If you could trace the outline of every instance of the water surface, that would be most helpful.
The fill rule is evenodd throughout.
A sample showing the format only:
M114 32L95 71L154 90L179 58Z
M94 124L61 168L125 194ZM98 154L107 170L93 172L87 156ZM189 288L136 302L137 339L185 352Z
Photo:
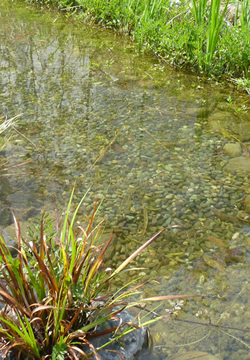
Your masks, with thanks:
M80 213L80 221L87 223L96 199L104 199L99 217L107 217L106 232L115 231L115 237L109 254L108 265L114 267L139 246L163 227L180 226L168 230L148 248L136 262L142 280L154 279L158 281L146 287L143 296L174 294L214 294L214 297L187 302L179 319L218 324L243 329L249 327L249 235L250 231L249 208L249 144L250 140L249 97L233 88L176 71L151 56L138 54L132 42L127 38L98 27L89 27L53 12L33 8L24 3L3 0L0 12L0 36L1 40L0 61L0 111L1 121L20 115L15 122L15 128L1 134L0 178L1 227L8 231L12 222L10 208L16 209L25 230L30 222L39 215L44 205L51 214L54 208L53 194L61 213L65 208L74 184L76 188L75 205L89 188L90 189ZM162 360L179 352L198 350L208 352L223 360L248 359L249 334L241 330L219 329L172 321L165 321L150 328L155 346L154 354ZM161 310L176 312L183 304L163 303ZM233 144L233 153L227 150L228 144ZM136 271L130 271L129 276L136 276ZM129 278L127 272L121 282Z

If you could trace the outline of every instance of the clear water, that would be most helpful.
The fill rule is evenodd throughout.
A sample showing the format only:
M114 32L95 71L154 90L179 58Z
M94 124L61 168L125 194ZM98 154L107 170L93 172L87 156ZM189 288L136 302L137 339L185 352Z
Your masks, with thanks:
M138 271L142 280L156 279L157 283L146 286L142 296L178 294L212 294L216 296L203 299L189 300L178 318L185 320L223 325L241 329L249 327L249 213L245 200L249 192L249 168L233 171L227 163L234 157L249 159L250 125L249 120L249 98L229 85L225 86L176 71L153 57L137 53L130 39L97 27L89 27L48 10L35 9L24 3L3 0L0 11L0 85L0 121L20 115L13 123L15 127L0 134L0 180L1 228L10 231L11 218L10 207L16 210L24 230L46 205L48 212L53 213L55 195L59 212L64 210L74 183L76 188L75 205L90 188L78 220L86 223L96 200L104 199L100 212L100 218L107 216L106 227L107 237L113 229L116 233L107 261L108 266L115 267L140 245L163 227L180 226L168 230L147 249L134 265L145 269ZM183 351L206 351L223 360L248 359L249 333L239 330L221 329L166 320L150 327L154 344L153 356L164 359ZM240 145L238 154L230 155L224 151L224 145L229 143ZM161 308L161 314L167 309L175 311L175 304L166 301ZM121 283L136 275L135 270L121 277Z

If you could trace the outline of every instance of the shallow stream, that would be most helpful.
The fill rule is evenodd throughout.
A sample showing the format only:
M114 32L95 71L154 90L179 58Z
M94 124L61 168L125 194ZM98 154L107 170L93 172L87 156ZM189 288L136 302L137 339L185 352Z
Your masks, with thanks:
M250 243L250 188L249 184L250 162L250 97L232 87L177 71L151 56L138 54L131 40L116 33L97 27L89 27L52 11L37 9L19 1L3 0L0 11L0 121L18 116L13 122L15 127L0 134L0 224L2 231L11 232L11 208L16 210L24 229L38 216L45 205L49 213L54 210L54 194L60 211L64 211L74 184L76 189L74 201L75 205L90 187L78 220L87 223L96 199L103 201L99 215L106 218L107 237L114 229L115 235L106 264L114 268L144 242L164 227L169 227L137 260L135 266L144 268L138 272L142 281L152 279L156 281L145 287L143 296L179 294L214 294L208 298L176 303L166 302L161 306L161 313L175 312L184 307L177 319L225 326L221 328L167 320L150 327L154 345L152 359L177 359L176 354L200 350L215 356L207 359L232 360L249 360L249 333L241 329L250 329L249 247ZM121 283L139 275L134 269L121 279ZM226 325L239 330L225 329ZM178 356L179 360L192 358Z

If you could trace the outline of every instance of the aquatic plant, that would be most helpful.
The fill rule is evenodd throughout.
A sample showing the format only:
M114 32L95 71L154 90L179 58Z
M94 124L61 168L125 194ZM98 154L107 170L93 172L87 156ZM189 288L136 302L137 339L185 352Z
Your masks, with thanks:
M56 228L52 229L54 223L43 210L41 221L38 229L37 225L30 230L30 240L26 241L22 238L19 221L14 213L14 218L17 240L17 257L12 255L3 238L0 236L0 255L1 265L0 292L0 301L3 307L0 313L0 348L3 358L10 353L19 357L24 356L34 359L77 359L80 353L81 358L88 358L87 353L91 352L98 359L97 351L91 343L91 335L101 336L110 332L115 334L112 341L139 327L167 316L163 315L148 321L140 321L140 325L136 323L136 316L133 324L119 324L116 328L98 332L98 326L115 317L119 317L123 310L132 306L139 306L140 303L129 303L127 299L132 294L138 294L142 284L137 285L130 281L114 292L109 292L108 288L113 279L138 255L164 231L164 228L140 247L110 274L102 268L105 253L111 241L113 236L104 244L100 243L103 221L93 228L94 219L98 209L96 204L86 229L79 225L75 227L75 220L84 196L70 217L70 212L74 191L72 192L60 232L58 218L55 223ZM143 299L143 303L173 299L192 296L169 295ZM117 329L122 329L120 334Z
M0 120L2 121L0 125L0 134L1 134L9 128L11 127L12 123L12 122L14 119L15 118L8 119L4 119L4 117L1 117ZM3 122L2 120L3 118Z

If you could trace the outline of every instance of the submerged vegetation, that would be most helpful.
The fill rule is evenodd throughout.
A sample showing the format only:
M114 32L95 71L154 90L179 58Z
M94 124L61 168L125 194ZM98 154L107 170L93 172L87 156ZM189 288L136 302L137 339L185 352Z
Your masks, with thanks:
M112 237L106 242L102 243L102 221L97 226L93 226L97 208L96 204L90 220L86 228L74 225L78 210L84 198L78 205L74 213L70 217L70 210L74 192L73 190L60 232L58 217L55 221L55 230L53 221L43 212L39 226L34 226L29 232L29 240L24 240L21 235L19 222L14 213L14 218L17 240L17 256L13 256L2 237L0 237L0 255L1 265L0 292L0 302L3 306L0 315L0 348L3 358L11 353L19 358L25 356L34 359L68 359L87 358L90 351L98 359L97 350L90 341L95 337L100 337L106 334L113 335L110 339L109 343L140 327L169 316L165 314L151 320L145 319L153 310L146 311L145 306L139 305L150 302L193 297L188 295L184 296L174 295L151 297L133 303L127 299L132 295L139 295L142 284L135 284L136 280L130 280L119 289L111 291L109 287L115 276L122 272L127 265L165 230L160 231L125 260L113 271L109 269L103 270L104 256ZM126 322L119 318L123 310L133 307L141 309L132 322ZM118 325L105 330L100 330L99 326L106 323L111 319L118 319Z
M0 117L0 135L5 135L8 129L13 128L17 118L21 116L21 114L18 115L10 119L5 119L4 117ZM5 136L7 137L5 139L4 137L0 139L0 152L2 149L9 140L9 136Z
M61 10L72 12L81 19L117 29L124 33L132 36L140 51L152 51L172 65L194 71L199 75L204 74L229 79L243 86L250 93L249 84L250 47L249 43L250 33L250 13L249 0L237 1L233 2L217 0L210 1L206 0L191 1L171 0L113 0L108 1L102 0L41 0L40 3L53 4Z

